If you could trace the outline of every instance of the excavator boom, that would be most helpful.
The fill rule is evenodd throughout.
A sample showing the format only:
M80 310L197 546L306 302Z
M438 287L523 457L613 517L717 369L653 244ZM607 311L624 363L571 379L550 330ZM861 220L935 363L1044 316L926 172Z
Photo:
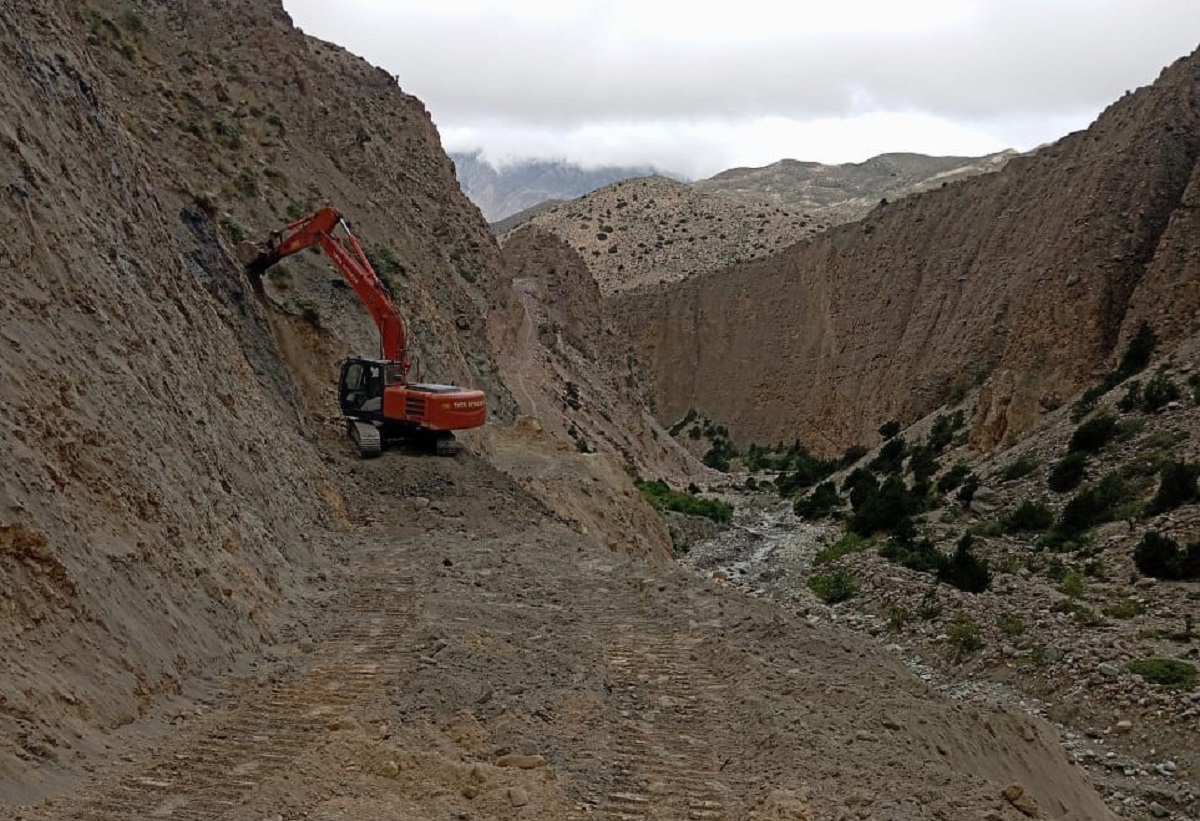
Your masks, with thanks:
M326 207L271 234L265 246L243 243L236 252L249 273L260 278L271 267L287 257L314 246L320 246L364 304L380 332L382 359L349 358L343 361L339 384L339 400L349 433L364 457L378 454L389 437L411 439L415 437L429 443L439 455L452 455L458 451L451 431L483 426L486 420L486 399L484 393L451 385L410 383L408 377L410 365L407 354L405 328L400 312L371 265L363 249L338 210Z
M405 327L399 311L376 274L360 244L339 212L326 206L307 218L293 222L280 231L272 233L265 248L251 245L253 252L242 252L247 270L258 277L283 259L315 245L322 247L348 284L352 287L369 312L379 331L382 358L399 363L406 377L410 366L407 355ZM345 241L334 233L339 226L343 230Z

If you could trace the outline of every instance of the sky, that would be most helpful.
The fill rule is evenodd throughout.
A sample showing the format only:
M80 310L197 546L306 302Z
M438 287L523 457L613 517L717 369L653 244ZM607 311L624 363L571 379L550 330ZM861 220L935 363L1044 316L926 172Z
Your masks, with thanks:
M1166 65L1200 47L1200 0L737 0L721 3L667 0L345 0L283 0L295 23L309 34L338 43L397 76L401 89L420 98L431 112L447 151L479 151L496 166L524 159L561 159L583 165L651 166L693 179L737 166L761 166L786 158L834 163L859 162L890 150L970 157L1008 148L1027 150L1088 126L1109 103L1154 80Z

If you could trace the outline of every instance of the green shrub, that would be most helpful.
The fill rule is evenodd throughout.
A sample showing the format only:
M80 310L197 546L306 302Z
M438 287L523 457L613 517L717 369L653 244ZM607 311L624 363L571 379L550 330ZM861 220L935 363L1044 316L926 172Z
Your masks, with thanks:
M899 474L902 469L903 461L907 452L907 444L903 436L896 436L891 438L882 446L878 455L869 463L869 467L872 471L882 474Z
M673 437L677 437L687 426L696 420L697 416L697 412L693 407L687 411L684 417L671 426L668 433ZM756 472L761 468L753 463L748 461L747 468L752 472ZM754 455L759 449L757 445L751 445L750 454Z
M1147 384L1142 392L1141 407L1145 412L1156 412L1167 406L1171 402L1179 400L1182 395L1180 388L1169 378L1163 370L1159 370Z
M945 449L951 445L956 431L963 426L965 422L964 413L960 410L951 415L939 414L934 421L926 445L936 455L940 455Z
M855 511L859 510L870 496L879 490L879 483L876 477L868 469L859 467L847 475L842 484L842 490L848 493L850 504Z
M1142 407L1142 386L1140 381L1134 380L1127 385L1125 392L1117 404L1118 409L1126 413L1138 410Z
M1184 504L1193 502L1200 498L1200 490L1197 486L1197 479L1200 474L1200 466L1178 461L1169 461L1162 465L1160 472L1161 480L1155 496L1149 505L1148 512L1152 515L1172 510Z
M957 500L965 507L970 505L976 491L978 490L982 483L979 477L973 473L969 473L964 479L956 495Z
M1152 683L1171 689L1190 689L1195 686L1197 679L1197 672L1195 666L1188 662L1175 659L1151 658L1130 661L1127 666L1130 672L1137 674Z
M938 596L936 586L932 586L927 589L917 607L915 613L917 617L924 621L932 621L938 618L942 613L943 609Z
M880 426L878 430L879 434L886 440L890 439L899 434L902 428L899 422L892 420L894 421L889 421Z
M1066 595L1073 598L1083 598L1085 591L1085 582L1083 577L1080 573L1072 571L1067 573L1062 580L1060 590Z
M949 640L956 651L956 660L969 655L983 648L985 644L977 624L971 615L965 611L960 611L956 616L948 631Z
M984 591L990 586L991 574L988 562L973 555L971 551L974 541L973 536L969 533L962 536L957 544L955 552L946 564L938 570L938 579L968 593L979 593Z
M887 630L892 633L900 633L906 625L913 620L914 616L911 612L904 608L900 607L893 607L889 612L887 624Z
M942 493L948 493L957 488L962 484L967 477L971 475L971 470L966 464L958 463L948 470L937 482L937 490Z
M1000 616L997 622L997 626L1004 635L1011 637L1015 637L1024 634L1027 629L1027 625L1019 615L1007 613Z
M235 221L229 217L223 217L219 223L222 232L229 241L235 245L246 241L247 237L246 231Z
M1038 532L1046 530L1053 524L1053 513L1049 507L1043 503L1026 500L1003 520L1004 528L1008 533L1027 532Z
M1054 465L1046 481L1050 489L1059 493L1068 492L1078 487L1084 478L1087 459L1086 453L1081 452L1072 452L1065 456Z
M707 518L720 523L726 523L732 520L732 506L722 501L702 498L693 494L673 490L667 483L660 480L650 481L635 478L635 484L650 504L661 510L667 510L693 516Z
M1069 538L1081 535L1092 527L1112 520L1117 510L1128 501L1132 491L1131 487L1121 475L1115 472L1107 475L1101 481L1083 488L1067 504L1063 510L1056 528L1059 533Z
M1157 343L1156 335L1147 321L1143 320L1134 336L1130 340L1115 373L1119 382L1142 371L1149 365Z
M878 490L870 493L859 508L852 515L849 521L849 528L862 536L870 536L877 532L891 530L903 519L916 510L918 506L900 477L894 475L889 477Z
M1072 453L1081 451L1092 453L1097 452L1116 436L1119 431L1117 418L1109 414L1098 414L1080 425L1073 434L1068 445L1068 452Z
M834 513L843 506L843 501L837 492L833 482L824 482L816 487L809 496L798 500L794 504L794 513L804 518L816 519L828 517Z
M1126 598L1111 604L1102 609L1104 614L1112 618L1123 619L1123 620L1130 619L1144 612L1144 608L1135 600L1130 598Z
M1140 572L1146 576L1167 580L1183 580L1200 578L1200 543L1193 543L1185 549L1180 547L1176 541L1155 531L1148 531L1134 551L1134 562Z
M855 595L859 589L857 580L850 572L838 570L829 573L814 575L808 581L808 585L815 595L825 603L832 604L847 600Z
M861 445L854 445L847 448L841 457L840 462L842 467L848 467L857 462L869 453L869 449Z
M1007 466L1000 472L999 476L1000 482L1005 482L1014 481L1029 475L1037 469L1038 463L1034 457L1026 455L1021 457Z
M917 572L937 574L948 564L949 558L944 554L927 538L917 539L914 534L901 533L893 536L886 541L880 551L881 556L898 565Z
M871 541L863 538L850 531L846 531L836 542L820 550L814 558L814 565L821 565L829 563L846 555L864 550L871 545Z

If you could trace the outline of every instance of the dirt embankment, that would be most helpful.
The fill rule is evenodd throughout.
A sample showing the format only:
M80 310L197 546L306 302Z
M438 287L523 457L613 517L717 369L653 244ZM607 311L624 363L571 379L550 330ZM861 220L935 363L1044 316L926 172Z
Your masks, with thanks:
M828 454L867 439L884 420L911 421L979 381L988 380L976 443L988 448L1033 425L1043 409L1056 406L1095 377L1144 318L1170 343L1194 326L1197 304L1195 233L1196 160L1200 149L1195 105L1200 57L1191 56L1168 68L1156 84L1126 97L1108 109L1093 126L1027 157L1014 158L1002 171L877 208L863 222L833 230L767 261L735 267L669 286L639 290L609 300L654 378L659 419L675 420L693 406L728 426L740 443L790 441L797 437Z
M814 629L793 613L673 569L616 554L554 522L514 484L474 459L359 462L331 455L330 464L360 508L341 535L328 534L343 559L317 577L313 602L297 606L299 638L279 644L241 676L215 681L205 701L178 700L170 733L148 741L138 726L114 741L113 755L81 790L35 810L15 810L21 821L225 818L514 818L557 821L597 818L830 821L841 819L1019 821L1021 806L1045 819L1114 820L1046 725L1003 710L957 708L922 684L876 645L835 629Z

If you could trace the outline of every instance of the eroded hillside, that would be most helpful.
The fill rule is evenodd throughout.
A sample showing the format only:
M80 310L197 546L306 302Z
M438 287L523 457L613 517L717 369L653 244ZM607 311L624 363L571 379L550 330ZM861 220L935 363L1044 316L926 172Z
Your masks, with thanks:
M242 232L265 231L319 202L337 202L372 244L388 245L405 268L394 273L413 321L416 350L430 372L488 386L501 416L509 406L483 339L484 286L498 268L498 252L477 212L457 194L451 169L423 107L386 76L334 47L302 37L276 4L228 3L220 7L16 2L0 8L4 119L0 123L5 241L0 247L0 366L5 475L0 481L0 579L4 591L0 673L0 771L8 798L99 749L95 732L129 723L196 672L279 635L277 610L321 553L312 534L345 509L312 444L315 428L304 408L325 409L332 374L317 367L295 383L279 359L279 339L301 366L352 350L374 352L374 332L349 293L330 287L328 269L305 258L292 265L288 291L272 286L283 312L260 304L227 251ZM319 304L320 324L345 331L313 330L299 319L298 298Z
M956 393L983 381L984 391L973 440L986 449L1033 425L1041 413L1057 406L1109 365L1121 341L1147 319L1168 343L1193 327L1198 293L1195 278L1198 57L1193 55L1166 69L1157 83L1115 103L1090 127L1030 156L1013 159L1003 171L878 207L864 221L836 229L768 260L729 268L668 287L646 288L611 300L625 330L636 341L654 378L659 418L674 421L693 406L727 425L741 443L791 441L797 436L828 454L864 440L886 419L912 420Z
M605 295L648 284L676 281L738 263L767 258L832 226L861 219L882 200L894 199L1000 169L1015 152L1004 152L979 158L935 157L913 154L885 154L860 163L833 165L786 160L761 168L736 168L694 183L684 183L657 176L623 180L572 201L540 205L503 222L506 231L529 222L560 237L581 254Z
M1 124L0 413L8 470L0 481L0 800L16 819L95 821L467 816L545 819L642 816L831 821L840 817L1018 819L1037 805L1048 818L1113 818L1046 724L1007 709L957 710L871 641L808 625L792 612L721 589L663 561L663 532L609 455L561 453L552 435L580 412L575 432L614 449L658 432L635 399L639 373L600 317L574 252L533 233L502 253L459 190L426 112L389 77L340 49L302 36L275 2L171 5L16 1L0 7ZM330 386L338 357L374 351L375 337L361 309L319 256L304 254L273 270L261 296L234 263L231 248L327 201L343 209L404 306L421 375L486 387L497 424L553 400L555 412L472 438L472 453L444 460L402 451L362 462L338 439ZM687 469L687 458L666 442L639 464ZM490 351L517 340L509 393Z

